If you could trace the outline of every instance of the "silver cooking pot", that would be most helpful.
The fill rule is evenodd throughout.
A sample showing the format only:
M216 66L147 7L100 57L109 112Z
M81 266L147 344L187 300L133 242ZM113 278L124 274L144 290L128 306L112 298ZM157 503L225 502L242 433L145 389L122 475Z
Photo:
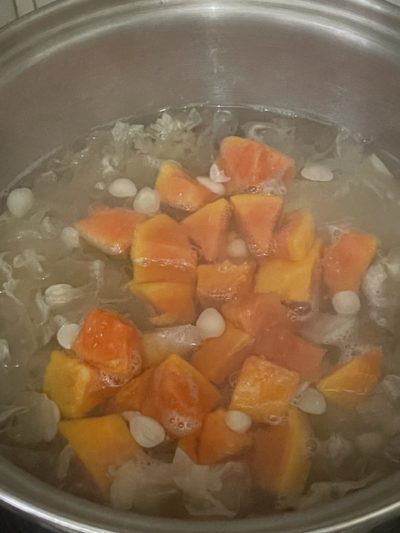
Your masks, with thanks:
M147 114L164 107L203 102L218 104L259 104L316 116L347 126L367 137L374 136L381 148L400 155L400 6L381 0L63 0L0 31L0 175L2 189L23 169L58 146L70 142L94 126L125 116ZM400 512L400 474L395 474L369 488L334 503L303 512L233 521L194 522L145 517L116 511L75 498L46 485L0 458L0 498L5 505L18 509L58 531L153 533L241 533L363 530Z

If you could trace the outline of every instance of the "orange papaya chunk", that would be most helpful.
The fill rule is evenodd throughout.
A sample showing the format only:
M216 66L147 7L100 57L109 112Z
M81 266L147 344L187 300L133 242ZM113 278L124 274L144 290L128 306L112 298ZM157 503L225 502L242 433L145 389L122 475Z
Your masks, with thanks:
M219 409L206 416L200 433L198 444L198 463L203 464L210 465L224 461L241 454L251 446L253 442L252 437L250 433L240 433L233 431L226 425L225 420L226 410Z
M291 318L292 314L287 307L282 304L278 295L272 292L267 294L252 294L246 295L236 300L232 300L224 304L221 309L223 315L226 319L252 336L257 337L261 331L279 325L292 329L296 327L296 322Z
M134 282L139 283L167 281L178 283L194 283L196 274L197 257L182 226L170 217L164 214L160 214L138 225L136 229L131 254L134 270Z
M274 255L283 259L296 261L303 260L310 251L315 240L315 225L313 215L307 210L296 210L285 215L282 225L277 231L274 237L272 246Z
M256 430L254 436L254 447L251 456L251 469L253 473L253 477L259 487L277 497L299 496L304 490L310 472L309 443L314 436L307 416L294 407L289 407L287 424L279 426L272 426Z
M192 358L192 364L209 380L216 384L220 384L234 372L240 368L244 360L251 350L254 340L250 335L226 322L225 332L220 336L213 338L206 339L194 354Z
M263 194L241 194L230 197L233 208L234 216L239 229L242 233L245 239L251 253L256 256L265 256L269 255L272 241L273 231L281 213L283 202L281 198L277 196L270 196Z
M158 192L162 203L176 209L192 212L198 209L215 198L215 194L203 186L189 175L177 162L171 161L166 161L161 166L155 184L155 188Z
M321 244L321 240L316 240L313 246L306 257L302 260L298 261L291 261L274 257L266 259L257 272L255 280L255 292L260 293L265 293L276 292L282 300L306 302L311 300L313 284L319 271L319 264Z
M283 327L278 326L267 330L257 339L253 351L257 354L283 367L298 373L302 381L316 382L321 376L321 366L322 360L325 354L325 350L295 334L291 331Z
M88 414L91 410L111 395L114 389L108 387L102 380L98 370L61 351L53 351L45 373L43 389L47 396L55 402L59 408L61 413L64 418L79 418Z
M119 379L123 382L140 373L142 366L141 356L139 350L140 334L134 325L116 313L100 309L93 309L86 317L83 325L73 344L73 350L81 360L97 368L106 374Z
M323 276L323 280L331 295L341 291L351 291L358 292L364 275L376 252L378 241L374 236L364 233L354 231L350 231L342 235L336 243L326 249L322 262Z
M150 368L146 370L138 376L132 379L127 383L115 391L113 396L107 401L104 407L104 411L109 414L114 413L121 413L125 411L141 411L142 406L150 387L153 375L153 369Z
M128 254L131 246L137 224L145 220L146 216L135 212L134 210L122 208L111 208L104 206L97 208L87 217L75 223L75 227L78 231L81 237L89 243L107 254L111 255Z
M284 418L287 414L290 402L297 389L300 379L298 374L294 372L256 356L251 356L246 359L239 375L238 380L234 389L230 405L230 409L239 410L245 412L252 418L254 422L265 423L269 423L274 422L278 419Z
M202 254L205 259L210 262L217 260L221 253L225 249L227 242L229 225L231 214L230 204L226 199L222 198L201 208L196 212L185 218L182 222L192 242L199 247Z
M133 282L130 286L132 291L151 305L157 316L150 318L150 320L154 325L163 326L179 324L192 322L195 317L194 294L194 287L190 284L167 282L154 282L152 283L143 283L137 284Z
M197 273L198 277L197 286L197 293L200 303L205 307L219 304L238 297L249 292L252 285L255 266L252 262L244 262L240 264L234 264L227 260L220 263L198 265Z
M118 467L131 460L139 459L144 454L139 446L132 437L127 425L120 415L109 415L107 416L67 421L60 421L59 426L59 431L66 439L98 487L105 500L108 496L112 480L109 470L114 467Z
M198 433L192 433L180 439L179 440L177 445L194 463L198 463L198 437L199 437Z
M295 168L294 161L289 157L269 146L255 141L234 136L224 138L221 144L219 155L217 159L217 165L231 180L226 183L226 188L229 193L233 193L256 187L262 184L264 181L274 179L290 182L295 174Z
M195 432L200 428L206 414L215 408L220 403L220 395L217 389L196 369L189 363L177 355L172 355L155 368L151 385L142 407L142 413L157 419L171 435L180 438Z
M328 401L341 407L352 409L354 407L373 391L381 376L381 370L382 350L377 348L358 356L353 357L350 361L339 366L326 376L319 381L317 385L318 390L326 397Z

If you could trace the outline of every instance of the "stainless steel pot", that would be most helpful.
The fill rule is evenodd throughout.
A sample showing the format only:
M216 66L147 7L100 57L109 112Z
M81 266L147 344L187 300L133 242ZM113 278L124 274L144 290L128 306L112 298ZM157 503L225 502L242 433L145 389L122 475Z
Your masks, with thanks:
M94 126L116 118L134 114L143 115L163 107L198 102L218 104L259 104L318 116L345 125L367 136L374 136L382 148L400 155L400 9L383 0L99 0L64 0L9 27L0 33L0 167L1 187L5 186L24 168L59 145L69 142ZM47 486L5 461L0 459L0 498L5 504L19 509L58 530L96 532L231 533L331 531L365 528L400 512L400 474L395 474L374 486L330 505L321 506L306 512L228 522L192 522L152 518L117 512L67 495Z

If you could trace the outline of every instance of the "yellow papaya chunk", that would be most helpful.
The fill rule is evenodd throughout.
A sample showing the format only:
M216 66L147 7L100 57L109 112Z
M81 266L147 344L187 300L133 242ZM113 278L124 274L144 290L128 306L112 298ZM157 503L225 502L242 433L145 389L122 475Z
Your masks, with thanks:
M361 355L353 357L350 361L341 365L336 368L329 374L320 380L317 385L318 390L326 397L328 401L344 408L353 408L361 401L372 392L380 378L381 374L381 368L382 350L378 348L369 351Z
M160 282L194 283L196 275L197 256L190 243L183 226L165 214L159 214L148 220L137 225L131 251L131 257L134 269L134 283Z
M300 495L304 490L310 470L309 443L313 437L313 433L310 424L306 415L292 406L288 412L288 419L285 425L267 427L256 430L254 436L254 446L251 456L251 469L255 480L258 486L275 496L287 497Z
M226 411L221 408L207 415L203 423L198 442L198 463L210 465L238 456L251 446L253 441L252 436L249 432L241 433L233 431L226 425L225 421Z
M113 413L121 413L125 411L141 411L143 403L146 397L153 375L153 369L147 369L140 375L132 379L128 383L117 389L113 396L108 400L103 410L108 414Z
M173 161L166 161L161 166L156 180L155 187L159 194L161 202L165 205L178 209L191 212L195 211L211 200L215 198L214 194L190 176L188 172L183 169L179 164Z
M321 244L321 240L316 240L313 246L305 258L299 261L294 261L273 257L266 260L260 267L255 278L255 292L262 293L276 292L282 300L307 302L311 299L313 283L319 272L319 263Z
M315 225L313 215L307 210L297 210L286 214L280 227L274 237L272 246L273 254L277 257L294 261L303 260L310 251L315 240Z
M106 399L113 393L114 389L107 386L101 378L98 370L61 351L54 351L51 355L50 361L46 369L43 389L47 396L55 402L59 408L61 413L64 418L78 418L86 415L95 407Z
M251 356L246 359L243 365L233 392L230 404L230 409L243 411L248 414L252 418L254 422L265 423L274 422L282 418L286 417L290 402L295 393L300 381L299 375L295 372L289 370L256 356Z
M143 452L132 436L123 418L119 415L110 415L106 416L67 421L60 421L59 430L83 464L102 494L103 498L107 499L112 479L109 472L110 468L120 466L129 461L141 456Z

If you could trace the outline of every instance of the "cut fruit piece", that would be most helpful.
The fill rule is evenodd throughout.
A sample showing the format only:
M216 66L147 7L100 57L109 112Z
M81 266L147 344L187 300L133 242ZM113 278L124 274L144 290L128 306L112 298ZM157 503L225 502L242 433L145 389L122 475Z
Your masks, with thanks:
M252 436L250 432L244 433L240 433L233 431L225 424L226 410L218 409L205 417L198 441L198 462L201 464L212 465L232 458L241 454L251 446L253 442Z
M318 390L326 397L328 401L341 407L352 409L354 407L373 391L379 380L381 375L381 370L382 350L377 348L358 356L353 357L350 361L339 366L318 382L317 386Z
M325 350L306 340L283 327L278 326L265 331L257 340L253 349L254 353L281 366L298 373L302 381L314 382L321 378L321 366L322 360L325 354Z
M352 231L343 234L336 243L326 249L322 262L323 272L323 279L332 297L336 292L347 291L358 292L361 284L362 279L376 252L378 241L374 236L360 232Z
M157 419L171 435L180 438L198 431L206 414L215 408L220 403L220 395L217 389L196 369L189 363L177 355L172 355L154 369L153 379L146 398L142 407L142 413Z
M108 496L112 480L109 469L118 467L129 461L141 458L144 454L139 446L132 437L127 425L121 416L117 415L68 421L61 421L59 425L59 431L66 439L98 487L105 500Z
M259 186L265 181L275 179L290 182L295 174L295 165L292 159L273 148L264 144L255 141L234 136L230 136L223 139L217 161L218 168L231 178L225 185L229 193L239 192Z
M199 265L198 272L197 293L201 304L205 307L211 307L225 302L238 297L249 292L253 281L253 276L255 268L255 264L251 262L244 262L240 264L234 264L227 260L221 263Z
M196 212L184 219L182 222L190 238L200 249L202 254L207 261L216 261L223 253L227 244L229 224L231 215L231 210L229 202L226 199L222 198L201 208Z
M193 212L214 199L215 195L190 176L179 164L173 161L167 161L161 165L156 181L155 188L159 192L161 203L177 209Z
M224 304L221 309L223 316L237 327L242 329L256 338L262 330L268 329L279 325L291 329L295 329L297 325L293 318L293 314L287 307L282 304L279 296L275 293L267 294L250 294L242 297L237 300L233 300Z
M194 320L195 316L194 295L194 286L182 283L164 282L155 282L151 283L131 283L130 288L136 295L142 298L151 305L157 316L150 318L150 320L154 325L161 326L190 323Z
M51 355L50 361L46 369L44 380L43 390L51 400L55 402L64 418L79 418L88 414L91 410L110 396L114 392L114 388L107 387L105 382L101 378L98 370L81 362L75 358L62 351L54 351Z
M134 325L116 313L100 309L93 309L86 317L83 325L71 348L81 360L97 368L104 373L117 379L122 383L141 372L142 364L139 348L140 334Z
M205 340L200 347L195 353L192 359L192 364L208 379L216 384L220 384L234 372L240 368L245 358L249 354L254 342L254 338L241 330L227 323L224 332L221 336Z
M282 300L304 302L309 302L312 296L312 292L313 284L319 276L319 264L321 244L321 240L316 240L312 248L306 257L300 261L293 261L277 258L269 258L261 265L256 275L255 292L260 293L265 293L276 292Z
M303 260L311 250L315 240L315 225L313 215L307 210L296 210L285 215L281 226L276 233L273 240L273 254L277 257L284 259L295 261Z
M310 458L310 444L313 438L313 433L307 416L292 406L288 412L288 419L286 425L257 429L254 435L254 448L251 457L251 465L254 478L259 487L277 497L288 497L300 495L304 490L309 474L311 465Z
M262 194L242 194L230 197L233 208L234 216L237 224L247 243L249 249L252 254L256 256L266 256L270 254L273 231L281 213L283 202L281 198L277 196L270 196Z
M137 213L133 210L122 208L111 208L104 206L96 208L88 217L75 223L75 227L78 231L81 237L89 243L102 251L110 255L129 254L137 224L145 220L147 216Z
M123 386L114 391L114 395L108 400L104 407L104 412L108 414L115 413L122 413L126 411L141 411L143 403L146 397L153 378L153 368L146 370L141 374L131 380Z
M230 405L230 409L242 411L248 414L254 422L276 424L286 417L290 401L294 395L298 386L300 379L298 374L256 356L251 356L245 361L237 381L232 397Z
M194 283L196 274L197 257L195 252L192 248L183 226L165 214L160 214L140 224L136 228L131 256L134 268L134 283L160 282Z
M194 433L181 438L178 442L178 446L194 463L198 463L198 443L199 433Z

